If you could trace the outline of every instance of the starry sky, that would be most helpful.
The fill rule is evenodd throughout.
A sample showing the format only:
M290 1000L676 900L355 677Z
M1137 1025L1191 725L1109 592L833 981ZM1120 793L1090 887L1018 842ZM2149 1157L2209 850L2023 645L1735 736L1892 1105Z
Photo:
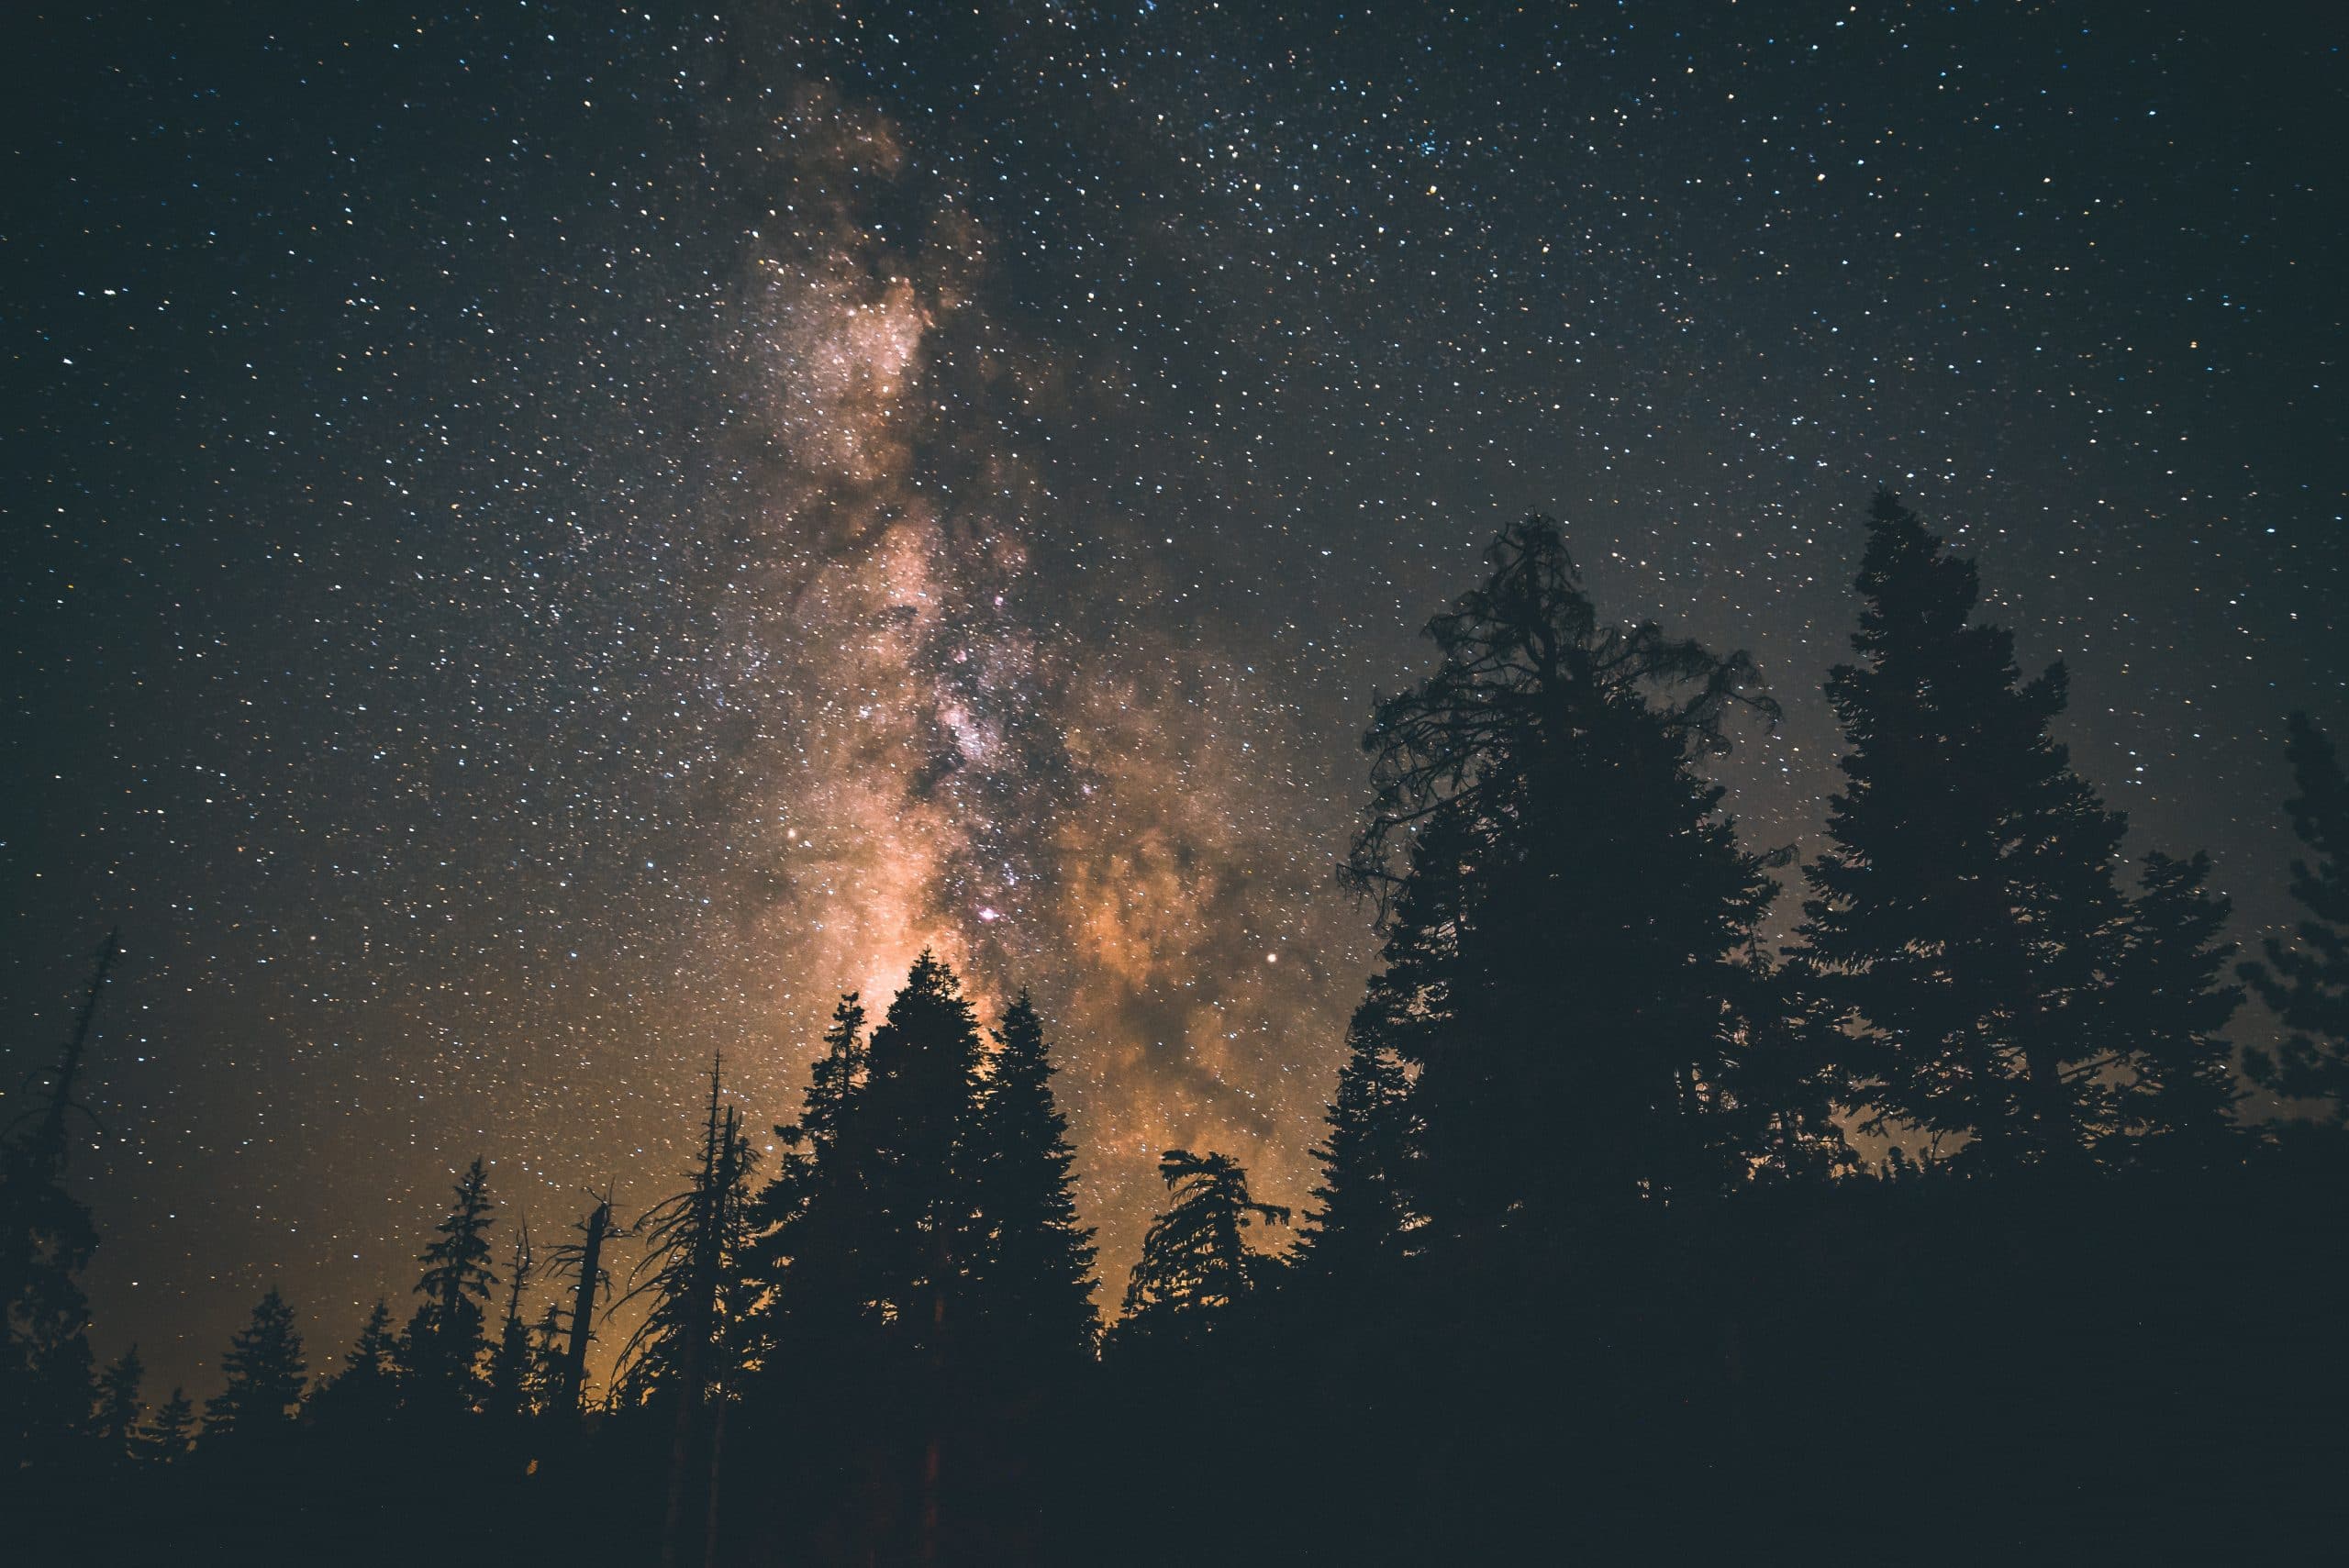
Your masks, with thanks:
M1416 631L1515 514L1560 516L1603 609L1753 651L1787 715L1720 765L1750 845L1805 844L1831 784L1835 733L1817 685L1849 629L1861 510L1888 481L1981 563L1988 611L2075 677L2065 737L2146 847L2211 850L2248 937L2287 919L2280 720L2295 706L2346 725L2341 36L2256 8L2036 5L972 5L254 4L102 8L39 4L17 19L0 231L0 506L5 508L0 1112L61 1040L99 937L119 921L128 951L103 1012L73 1173L106 1238L89 1281L102 1354L136 1339L158 1381L208 1390L225 1338L273 1282L297 1305L323 1366L380 1292L399 1300L455 1171L482 1152L505 1210L557 1230L607 1178L632 1211L675 1184L712 1051L757 1128L788 1116L834 995L883 996L926 944L963 969L985 1017L1025 984L1052 1023L1111 1302L1157 1199L1155 1151L1177 1142L1240 1155L1268 1198L1297 1203L1373 933L1331 873L1366 787L1358 738L1372 702L1424 662Z

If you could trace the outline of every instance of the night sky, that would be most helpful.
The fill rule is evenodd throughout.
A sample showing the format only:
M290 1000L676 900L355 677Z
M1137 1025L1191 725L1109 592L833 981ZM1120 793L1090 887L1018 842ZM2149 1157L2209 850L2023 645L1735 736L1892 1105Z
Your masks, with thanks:
M247 4L15 15L0 250L0 503L6 513L1 1098L53 1055L107 925L128 948L92 1055L93 1135L72 1166L106 1240L88 1281L101 1355L138 1340L157 1383L209 1391L226 1337L272 1282L297 1305L322 1369L381 1293L405 1313L416 1251L473 1154L543 1238L608 1178L633 1212L677 1184L713 1051L758 1129L787 1116L836 992L883 1001L924 944L963 969L986 1017L1024 983L1053 1027L1112 1305L1174 1143L1229 1151L1295 1203L1374 937L1331 873L1365 789L1363 722L1426 656L1415 632L1512 515L1557 515L1603 608L1753 650L1787 714L1720 765L1749 845L1802 844L1831 784L1835 734L1817 684L1844 647L1865 503L1889 482L1972 555L2027 664L2069 662L2075 760L2132 820L2132 849L2210 850L2246 937L2285 919L2282 715L2346 726L2341 39L2259 6L1651 5L1286 7L1174 4L678 8L508 1L469 8Z

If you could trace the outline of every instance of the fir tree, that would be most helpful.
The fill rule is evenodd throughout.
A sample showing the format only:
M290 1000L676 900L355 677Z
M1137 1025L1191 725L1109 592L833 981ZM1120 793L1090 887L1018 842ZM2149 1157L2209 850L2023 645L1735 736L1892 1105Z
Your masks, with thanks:
M2236 946L2221 939L2232 911L2228 899L2205 891L2211 862L2202 854L2183 862L2156 851L2146 856L2116 986L2117 1005L2125 1010L2123 1064L2130 1070L2123 1112L2127 1131L2114 1141L2113 1154L2169 1169L2213 1170L2241 1164L2249 1138L2232 1113L2242 1095L2232 1046L2222 1032L2243 999L2242 988L2224 980Z
M103 1450L110 1455L123 1455L132 1451L141 1410L140 1387L145 1371L135 1344L108 1364L97 1380L91 1418L91 1432Z
M1401 1256L1413 1218L1408 1197L1413 1114L1408 1076L1400 1060L1379 1035L1377 1012L1367 1003L1357 1013L1350 1033L1352 1044L1326 1118L1329 1132L1312 1152L1323 1170L1321 1184L1310 1192L1318 1206L1305 1218L1297 1248L1298 1261L1308 1272L1350 1280Z
M2332 1118L2349 1126L2349 786L2331 740L2303 712L2290 717L2288 754L2299 793L2285 804L2296 835L2310 855L2292 863L2290 891L2304 913L2294 928L2292 944L2270 937L2264 944L2265 962L2245 962L2241 974L2288 1031L2277 1051L2254 1053L2249 1063L2258 1082L2288 1098L2323 1101Z
M184 1457L195 1445L195 1420L193 1404L183 1388L175 1386L150 1422L138 1433L137 1447L140 1456L158 1462L169 1462Z
M1978 578L1887 491L1876 497L1858 586L1865 604L1853 643L1861 662L1834 668L1827 688L1850 748L1840 763L1846 783L1830 805L1827 850L1809 868L1799 960L1836 1023L1851 1029L1868 1132L1902 1122L1932 1141L1965 1140L1960 1164L1994 1169L2076 1161L2114 1118L2112 1077L2096 1068L2120 1043L2109 994L2129 914L2110 872L2124 825L2070 769L2065 750L2048 731L2066 701L2064 666L2023 681L2006 630L1972 624Z
M865 1183L860 1138L850 1134L870 1070L865 1015L857 993L847 993L837 1003L805 1093L800 1120L774 1128L785 1151L756 1204L757 1236L745 1263L760 1292L752 1330L769 1351L796 1331L828 1339L863 1317L869 1294L863 1285Z
M1286 1225L1288 1209L1252 1199L1244 1168L1228 1155L1173 1150L1163 1154L1159 1171L1174 1201L1152 1221L1145 1235L1141 1257L1131 1274L1122 1308L1132 1326L1148 1333L1208 1331L1234 1306L1248 1298L1277 1262L1249 1249L1244 1233L1256 1221Z
M1737 1178L1741 1165L1716 1114L1739 956L1775 890L1756 858L1744 854L1696 762L1726 745L1722 720L1736 706L1773 718L1746 656L1718 657L1651 624L1602 628L1555 525L1538 517L1507 528L1492 549L1492 575L1428 625L1442 662L1419 685L1381 704L1364 745L1373 755L1374 802L1346 866L1353 884L1379 894L1388 934L1396 1051L1419 1070L1414 1095L1423 1129L1419 1186L1431 1217L1450 1232L1498 1224L1551 1223L1577 1206L1714 1191Z
M870 1040L866 1080L856 1095L856 1114L841 1126L833 1151L858 1178L855 1217L865 1229L858 1240L862 1305L910 1344L932 1348L955 1330L956 1303L980 1244L973 1152L981 1044L975 1018L952 970L925 951Z
M1089 1348L1096 1332L1093 1231L1079 1225L1070 1185L1074 1152L1050 1083L1054 1072L1040 1018L1024 989L1004 1014L977 1117L974 1163L985 1235L982 1292L993 1339L1050 1355Z
M451 1211L418 1260L425 1265L415 1292L425 1298L409 1321L403 1351L403 1362L431 1401L469 1406L485 1341L484 1305L497 1283L490 1268L492 1210L483 1161L477 1156L456 1185Z
M373 1305L351 1349L346 1353L341 1369L323 1385L313 1399L317 1414L322 1422L348 1422L357 1425L379 1423L391 1418L399 1404L399 1344L388 1303L379 1297Z
M227 1381L224 1390L206 1402L206 1437L257 1438L289 1428L305 1389L306 1369L292 1308L273 1286L256 1306L247 1327L236 1333L222 1363Z

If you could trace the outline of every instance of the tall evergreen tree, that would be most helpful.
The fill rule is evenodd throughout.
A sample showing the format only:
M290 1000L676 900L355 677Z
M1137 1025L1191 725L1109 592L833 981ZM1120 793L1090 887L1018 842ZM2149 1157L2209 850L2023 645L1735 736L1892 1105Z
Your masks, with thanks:
M1718 808L1723 791L1698 776L1697 762L1726 745L1722 721L1733 707L1776 717L1744 654L1720 657L1650 625L1602 627L1555 524L1536 517L1508 528L1493 546L1491 576L1428 625L1442 662L1420 684L1381 704L1364 745L1373 755L1374 802L1347 863L1349 880L1381 895L1396 997L1429 996L1425 1012L1405 1004L1396 1050L1419 1071L1413 1095L1423 1124L1420 1184L1430 1218L1448 1232L1501 1224L1550 1223L1578 1206L1712 1191L1734 1178L1739 1163L1715 1113L1739 959L1775 888Z
M2113 1078L2096 1068L2119 1044L2110 990L2129 921L2110 868L2124 826L2074 772L2049 726L2065 706L2067 681L2060 662L2028 682L2019 673L2009 632L1973 622L1978 578L1887 491L1875 498L1858 585L1864 605L1853 644L1861 660L1831 671L1827 689L1847 740L1843 789L1831 800L1827 850L1809 867L1799 960L1838 1022L1852 1030L1868 1131L1904 1122L1936 1141L1963 1139L1962 1165L1992 1169L2076 1161L2115 1118Z
M758 1229L748 1267L761 1288L755 1313L757 1337L780 1368L794 1358L774 1350L783 1338L796 1334L836 1340L841 1330L864 1319L869 1293L863 1285L866 1179L862 1136L851 1134L870 1070L865 1012L856 993L847 993L837 1004L811 1073L799 1120L774 1128L784 1151L756 1206Z
M1052 1355L1089 1348L1095 1335L1092 1230L1079 1225L1071 1185L1072 1147L1050 1083L1054 1072L1041 1019L1024 989L1003 1015L995 1055L977 1112L973 1160L983 1227L982 1296L990 1336L996 1342Z
M2116 1005L2124 1011L2123 1051L2116 1064L2129 1070L2123 1106L2123 1131L2112 1154L2170 1169L2212 1170L2239 1165L2247 1151L2247 1133L2232 1113L2243 1092L2235 1069L2235 1051L2223 1030L2242 1002L2243 991L2225 979L2236 945L2221 940L2232 910L2229 900L2206 890L2211 866L2207 855L2182 862L2156 851L2145 857L2116 985Z
M353 1425L378 1424L389 1418L399 1406L399 1340L392 1326L392 1313L387 1302L379 1297L373 1305L351 1349L346 1353L341 1369L324 1383L313 1399L316 1412L321 1422L347 1422Z
M1353 1021L1349 1058L1340 1070L1335 1095L1327 1114L1328 1133L1312 1152L1323 1170L1321 1184L1311 1191L1317 1207L1306 1216L1297 1247L1298 1262L1312 1273L1350 1280L1401 1256L1413 1218L1408 1198L1413 1112L1408 1072L1380 1035L1376 1012L1366 1003Z
M183 1388L175 1386L151 1419L138 1434L137 1448L142 1457L159 1462L169 1462L184 1457L194 1448L196 1425L193 1404Z
M483 1160L477 1155L456 1184L451 1213L436 1227L435 1238L417 1260L425 1265L415 1292L424 1298L407 1325L402 1361L429 1400L445 1406L470 1406L485 1342L484 1306L497 1282L490 1268L493 1212Z
M1174 1201L1155 1218L1145 1234L1141 1256L1131 1274L1123 1305L1126 1318L1140 1332L1184 1335L1210 1330L1235 1305L1248 1298L1279 1262L1248 1248L1244 1231L1258 1221L1286 1225L1291 1215L1286 1207L1253 1200L1243 1166L1228 1155L1174 1150L1163 1154L1159 1171Z
M305 1390L306 1370L302 1338L295 1325L294 1312L274 1286L256 1305L248 1326L236 1333L222 1363L227 1381L223 1392L206 1401L206 1437L257 1438L289 1429Z
M135 1344L108 1364L97 1380L91 1418L92 1433L103 1451L111 1456L122 1456L131 1452L142 1407L139 1391L145 1371Z
M976 1018L952 970L927 951L918 957L870 1042L865 1081L856 1094L854 1115L842 1124L832 1152L860 1179L854 1204L862 1225L858 1289L863 1307L909 1345L934 1349L958 1329L967 1278L980 1249L977 1182L973 1154L982 1051Z
M2275 1012L2287 1032L2278 1051L2254 1055L2250 1065L2260 1083L2290 1098L2323 1101L2332 1118L2349 1126L2349 786L2332 741L2306 713L2290 717L2288 752L2299 793L2285 804L2296 835L2310 855L2292 863L2290 891L2303 911L2290 944L2272 937L2264 943L2265 961L2244 963L2241 973L2263 1003Z

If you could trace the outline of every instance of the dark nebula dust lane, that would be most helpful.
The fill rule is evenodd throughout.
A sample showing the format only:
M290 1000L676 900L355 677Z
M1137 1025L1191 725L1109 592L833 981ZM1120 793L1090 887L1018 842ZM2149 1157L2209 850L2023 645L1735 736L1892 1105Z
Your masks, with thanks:
M963 970L987 1018L1024 984L1052 1026L1112 1297L1157 1199L1156 1152L1175 1142L1239 1155L1269 1198L1297 1202L1372 937L1331 874L1364 792L1361 726L1424 657L1414 634L1511 516L1557 515L1603 608L1753 651L1787 715L1721 764L1750 843L1804 843L1834 756L1820 677L1842 651L1863 505L1890 482L1981 562L1988 610L2075 682L2065 738L2145 845L2212 851L2246 935L2283 919L2282 714L2343 717L2343 546L2338 50L2256 16L2125 17L2080 7L1335 7L522 5L440 9L345 4L120 16L48 6L23 23L0 262L6 530L6 1084L48 1060L107 925L128 945L92 1059L96 1133L73 1165L106 1240L90 1280L101 1353L137 1340L161 1384L210 1385L217 1346L276 1282L324 1354L406 1283L454 1172L483 1152L506 1211L564 1224L607 1178L639 1207L673 1184L712 1051L757 1128L787 1117L836 994L882 998L925 946Z

